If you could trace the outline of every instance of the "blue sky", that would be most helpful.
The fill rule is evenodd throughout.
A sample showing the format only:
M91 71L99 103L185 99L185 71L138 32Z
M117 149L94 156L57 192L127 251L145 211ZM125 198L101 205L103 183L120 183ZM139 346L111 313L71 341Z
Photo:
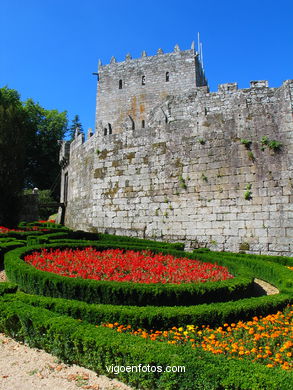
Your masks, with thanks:
M121 62L129 51L134 59L139 57L144 49L148 55L154 55L159 47L165 52L171 52L177 42L182 50L189 49L192 41L197 39L197 32L200 32L203 45L205 71L212 91L216 90L218 84L228 82L238 82L239 88L248 88L250 80L267 79L271 87L279 87L284 80L293 78L293 0L270 1L254 0L239 1L193 0L139 0L107 0L0 0L0 87L5 86L18 90L23 101L30 97L48 109L68 110L69 120L78 113L85 130L89 127L94 128L95 110L96 78L91 73L97 71L98 58L105 64L109 63L112 54Z

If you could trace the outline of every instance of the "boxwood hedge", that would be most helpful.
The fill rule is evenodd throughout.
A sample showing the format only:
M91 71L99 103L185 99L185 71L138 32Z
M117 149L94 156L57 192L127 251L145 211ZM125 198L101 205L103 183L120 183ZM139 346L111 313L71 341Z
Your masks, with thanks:
M246 298L235 301L185 306L161 306L141 306L146 303L141 299L138 306L128 304L118 305L120 294L104 287L99 291L113 304L91 304L70 298L81 299L87 297L89 303L96 300L95 290L81 283L90 281L77 280L79 287L63 283L66 278L36 270L22 261L20 255L41 247L19 248L6 254L5 267L10 280L18 283L23 290L37 295L32 295L16 291L17 285L10 283L0 283L0 330L32 345L46 350L71 363L79 364L110 376L106 366L148 364L153 366L180 365L186 367L186 373L120 373L119 379L141 389L190 389L217 390L230 389L261 390L269 389L288 390L293 382L292 374L277 368L269 369L259 364L243 360L229 359L200 350L190 350L186 347L170 345L143 339L127 334L119 334L108 329L95 326L105 322L117 322L147 329L163 329L191 324L217 326L227 322L250 319L253 315L267 315L281 309L293 300L293 273L284 266L292 265L292 258L200 251L192 254L174 250L174 247L163 248L161 243L150 242L142 246L137 242L100 236L98 241L84 243L76 242L78 235L69 238L68 232L61 232L63 240L70 240L63 247L73 247L95 245L101 249L120 247L127 249L140 250L148 245L153 252L170 253L178 257L184 256L227 266L232 273L239 275L236 285L230 285L230 296L239 294L238 288L243 293L247 287L251 288L252 277L256 277L275 285L280 291L278 295ZM60 232L47 233L43 241L41 235L37 232L42 242L50 242L61 239ZM126 289L131 299L136 303L138 291ZM51 247L61 247L59 242ZM30 232L33 243L34 232ZM0 244L8 244L8 240ZM24 241L17 244L24 245Z
M72 278L41 271L27 264L21 259L27 254L42 248L68 248L71 244L52 244L39 247L20 248L5 254L5 270L10 280L18 284L24 292L35 294L81 300L91 303L98 303L143 306L147 305L160 306L185 306L197 304L235 300L251 296L253 281L245 268L236 267L242 270L243 275L224 281L200 283L176 284L147 284L124 282L86 280L81 278ZM194 259L194 256L181 251L159 250L163 253L171 253L179 257L187 256ZM114 248L115 244L95 244L95 248L99 250ZM140 247L118 245L119 248L140 250ZM88 244L72 244L72 248L88 246ZM220 261L229 267L234 265L229 261ZM154 248L154 252L160 251Z
M222 356L214 355L200 349L191 349L187 347L147 340L128 334L121 334L106 328L96 326L53 313L45 309L35 308L22 302L8 302L0 299L0 331L4 332L37 348L42 348L67 362L81 365L94 370L99 374L105 374L119 379L137 388L150 390L154 389L209 390L237 389L250 390L289 390L292 383L292 373L276 368L268 369L260 364L238 359L228 359ZM130 369L115 376L111 371L111 367L124 366L140 366L145 370ZM169 372L165 369L168 367L184 367L184 372ZM158 367L163 371L159 372Z
M250 320L254 315L263 316L273 313L284 308L291 301L289 296L285 294L280 294L255 298L248 298L236 301L221 303L204 304L185 307L147 306L141 307L137 306L94 304L90 304L81 301L32 295L21 292L15 294L6 296L2 299L21 301L33 306L45 308L60 314L83 320L96 325L107 322L112 323L117 322L121 324L129 324L136 328L163 330L169 329L176 325L178 327L192 324L200 326L204 324L212 326L219 326L225 323L236 322L239 320Z

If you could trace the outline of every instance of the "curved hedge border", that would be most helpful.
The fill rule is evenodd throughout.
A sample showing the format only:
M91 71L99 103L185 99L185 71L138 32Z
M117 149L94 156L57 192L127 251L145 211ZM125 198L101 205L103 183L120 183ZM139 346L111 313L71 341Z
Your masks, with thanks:
M248 268L250 270L250 274L257 278L261 279L270 283L277 287L281 292L288 293L292 298L293 290L293 274L292 270L287 269L286 266L275 261L269 261L264 259L263 255L260 259L255 255L242 255L240 256L224 252L207 252L203 254L199 253L195 254L196 258L210 262L215 260L220 264L229 262L233 262L236 269L238 265ZM292 259L290 258L284 258L287 259Z
M185 307L147 306L142 307L136 306L116 305L94 304L89 304L81 301L32 295L21 292L15 293L17 294L4 296L4 299L9 301L13 300L18 301L34 306L48 309L61 315L65 315L97 325L108 322L111 323L129 324L136 328L163 330L169 329L174 326L178 327L192 324L200 326L204 324L212 326L220 326L224 323L236 322L240 319L243 320L250 320L255 314L264 316L278 310L282 310L291 301L287 294L280 294L255 298L247 298L235 302L215 303L198 305Z
M25 292L34 294L80 300L91 303L98 303L145 306L145 305L164 306L185 306L197 304L235 300L251 296L251 291L253 287L252 277L245 274L245 269L243 269L244 275L224 281L200 283L178 284L145 284L126 282L122 283L118 282L87 280L80 278L73 278L62 276L39 270L27 264L21 259L27 254L43 248L73 248L89 246L89 242L85 244L63 244L55 244L24 248L17 249L6 254L5 259L5 268L7 275L11 281L17 283ZM94 247L101 250L117 247L127 249L141 250L141 247L128 246L124 245L102 244L99 245L95 243ZM192 255L180 251L167 251L155 249L154 252L160 252L165 254L173 252L174 256L196 258ZM231 262L227 261L228 267Z
M79 364L110 376L106 369L106 365L135 365L139 363L154 365L181 365L186 366L185 374L123 373L117 377L121 380L141 389L170 389L221 390L225 389L258 390L288 390L293 380L292 374L277 368L268 368L257 363L217 356L201 350L190 350L185 347L171 345L144 340L131 335L119 334L108 329L94 326L103 322L117 322L149 329L163 329L190 324L207 324L211 326L248 319L255 315L266 315L281 309L293 299L293 272L284 267L291 264L291 260L261 256L213 252L196 253L188 255L188 257L228 266L231 272L250 278L257 277L275 285L281 292L277 295L243 299L234 302L216 303L185 307L126 306L95 304L63 299L29 295L21 292L14 293L15 285L4 286L0 295L5 294L0 300L0 330L17 338L29 342L34 346L45 349L66 361ZM128 244L124 243L123 248L139 250L138 245L132 246L130 240ZM169 249L168 252L179 257L187 256L185 252L178 253ZM121 243L114 245L107 243L106 247L122 247ZM151 248L155 252L165 252L157 248ZM80 319L93 324L81 323ZM83 246L94 245L86 242ZM81 246L79 242L72 247ZM23 283L28 275L24 275ZM75 320L66 316L77 318ZM23 248L26 250L35 248Z
M258 363L236 359L229 359L209 353L200 349L194 349L144 339L128 334L120 334L104 327L98 327L56 314L44 309L34 308L21 302L5 302L0 299L0 331L7 333L20 340L27 342L32 346L43 349L56 355L64 361L81 365L102 374L114 377L106 369L115 366L130 366L137 365L162 367L164 371L166 366L184 366L186 371L182 373L156 372L125 372L115 376L121 380L137 388L151 390L177 390L221 390L225 389L260 390L289 390L293 379L292 373L276 368L268 368Z
M276 256L264 255L246 254L242 253L224 252L226 257L230 257L237 258L257 260L257 261L261 260L269 262L272 262L286 266L293 266L293 257L283 256ZM196 250L193 252L196 253ZM214 253L216 252L212 252L210 253Z

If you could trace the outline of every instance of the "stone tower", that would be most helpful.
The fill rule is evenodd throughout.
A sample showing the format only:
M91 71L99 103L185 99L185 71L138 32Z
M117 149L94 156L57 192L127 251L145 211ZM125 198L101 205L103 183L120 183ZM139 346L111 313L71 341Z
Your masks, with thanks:
M148 118L152 110L162 102L167 96L178 95L188 92L196 87L206 86L207 83L198 54L194 49L194 44L190 50L181 51L178 45L176 45L173 52L165 55L160 48L155 56L147 56L144 51L140 59L134 59L128 54L125 61L121 62L116 62L116 58L112 57L110 64L102 66L99 62L98 75L99 83L97 97L96 128L100 135L117 134L129 129L138 129L148 127ZM172 115L167 106L166 108L161 110L162 121L167 122Z
M94 134L89 130L87 141L77 131L72 142L63 142L60 153L61 177L61 200L65 225L74 229L173 241L185 241L193 248L200 247L237 252L243 250L258 254L293 255L293 220L292 216L293 192L293 119L293 80L287 80L277 88L271 88L265 80L251 81L249 88L238 89L237 83L220 84L216 92L210 93L198 54L192 48L182 52L176 44L173 53L163 54L161 49L155 56L148 57L144 51L140 59L132 59L128 54L125 61L117 63L113 56L109 65L99 65L98 73L99 77L96 114L96 130Z

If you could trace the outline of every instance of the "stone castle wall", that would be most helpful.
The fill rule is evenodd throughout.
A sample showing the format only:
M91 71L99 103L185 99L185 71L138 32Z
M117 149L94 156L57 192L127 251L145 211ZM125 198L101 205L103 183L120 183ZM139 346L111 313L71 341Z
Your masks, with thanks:
M175 52L164 54L160 52L155 56L147 56L144 54L140 59L133 59L127 58L125 61L117 63L113 57L110 64L104 66L100 65L98 70L99 82L99 86L97 96L96 129L102 133L120 133L128 129L139 129L147 126L148 116L151 110L159 104L166 97L170 95L179 95L193 89L197 86L202 86L207 84L199 60L198 55L193 49L182 51L175 47ZM161 113L165 120L169 115L167 108L162 108Z
M175 241L186 240L193 247L206 246L214 250L245 251L253 253L293 255L293 181L292 172L293 150L293 127L292 112L293 80L288 80L279 88L269 88L265 82L254 82L249 89L237 90L237 84L220 85L218 92L209 93L208 87L195 87L188 92L162 97L161 103L154 106L147 115L145 128L128 128L106 136L98 127L95 134L85 142L79 135L70 146L70 163L63 170L63 176L68 173L68 189L66 207L65 224L72 228ZM266 145L270 141L282 142L281 149L274 149ZM164 119L164 110L169 112L167 123Z

